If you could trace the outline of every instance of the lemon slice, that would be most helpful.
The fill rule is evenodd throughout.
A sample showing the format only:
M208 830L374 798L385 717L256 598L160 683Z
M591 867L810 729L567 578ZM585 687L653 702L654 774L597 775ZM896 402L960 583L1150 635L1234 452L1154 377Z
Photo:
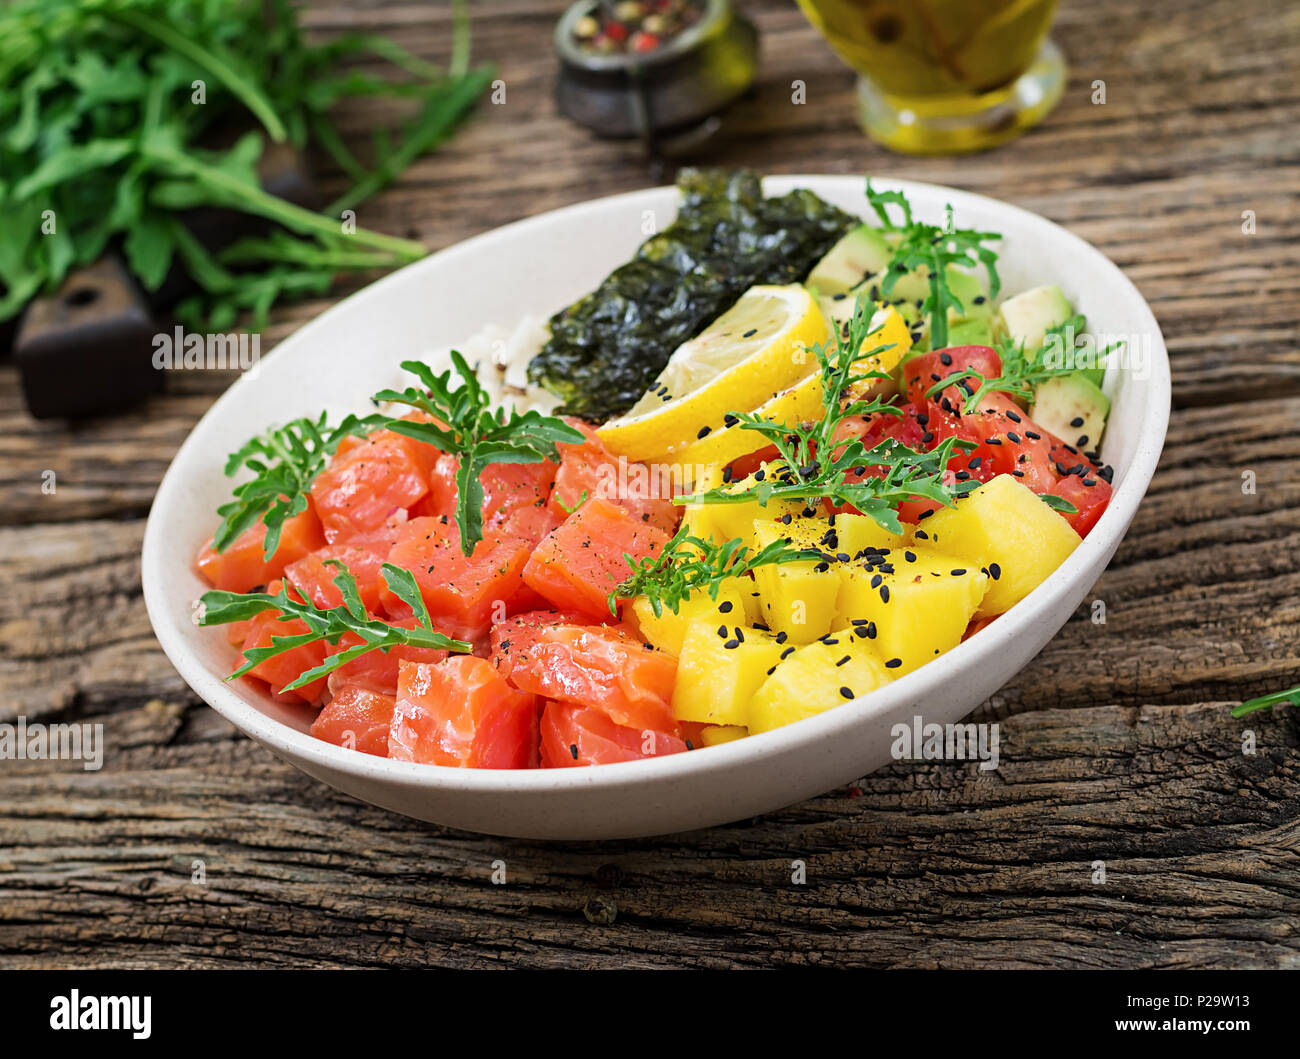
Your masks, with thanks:
M599 439L613 452L632 460L648 462L665 461L709 431L730 411L755 409L808 374L817 359L806 348L826 340L830 328L812 295L800 284L784 286L764 285L752 287L728 310L699 335L679 346L649 391L629 412L598 430Z
M724 465L767 446L770 442L762 433L747 429L727 418L709 425L710 431L674 455L674 462L682 465L684 477L689 480L695 466L717 464ZM785 424L816 420L824 415L821 387L816 358L812 357L812 369L804 378L759 406L753 414L763 419ZM894 307L881 307L873 318L871 332L865 341L868 347L889 346L878 354L864 359L854 370L855 376L875 372L890 373L911 347L911 336L905 320ZM863 397L871 387L865 386L854 391L854 397ZM883 381L871 379L872 386ZM735 411L737 406L731 405L728 410Z

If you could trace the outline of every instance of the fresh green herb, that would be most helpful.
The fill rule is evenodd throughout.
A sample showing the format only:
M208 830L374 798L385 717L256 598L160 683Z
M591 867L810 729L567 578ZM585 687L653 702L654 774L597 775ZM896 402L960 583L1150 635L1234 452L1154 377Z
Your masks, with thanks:
M818 361L825 416L811 423L787 424L761 418L751 413L732 412L740 428L758 432L779 450L780 463L743 489L731 485L675 499L676 503L742 503L756 500L765 507L770 500L827 501L835 505L850 505L894 533L902 532L896 511L900 503L919 496L950 507L954 497L979 484L973 481L948 486L944 481L946 466L956 448L974 448L970 442L951 437L929 452L919 453L890 438L868 449L860 437L836 440L837 428L847 418L880 414L901 415L897 407L874 396L866 399L852 395L862 385L889 377L882 372L857 370L859 363L892 347L868 345L875 306L860 293L846 333L838 330L832 340L812 348Z
M1078 514L1078 508L1064 498L1048 493L1039 495L1041 500L1054 510L1066 514Z
M1268 709L1280 705L1288 705L1300 707L1300 685L1288 690L1274 693L1248 700L1233 708L1231 714L1235 719L1260 710Z
M584 489L575 503L572 507L566 504L556 496L556 501L563 510L568 514L572 514L585 503L588 498L588 491Z
M7 219L6 238L0 242L0 321L16 315L33 296L54 291L70 269L90 264L119 239L127 265L148 292L187 274L200 291L175 307L182 322L202 331L225 331L242 311L252 311L254 328L264 327L270 306L280 297L324 294L339 272L394 267L424 255L423 244L357 228L346 232L339 214L386 185L417 157L446 139L493 79L491 68L468 68L468 24L463 0L454 0L450 68L443 70L374 35L346 34L319 45L306 43L290 0L15 0L0 6L0 174L0 210ZM266 141L302 150L313 143L328 151L354 184L326 213L313 213L264 192L257 176ZM411 99L420 109L395 136L377 129L372 162L366 165L346 148L330 116L336 104L351 96ZM214 254L180 223L188 210L203 207L236 210L281 225L273 234ZM388 60L398 75L388 80L351 67L369 55ZM254 129L227 148L229 129Z
M1081 314L1076 314L1060 324L1046 329L1041 345L1030 351L1006 335L994 341L1001 363L1001 375L987 379L975 369L967 368L949 375L929 388L926 395L932 397L945 388L969 379L978 380L978 388L960 387L968 394L963 406L964 415L976 411L985 395L996 391L1005 392L1024 402L1032 401L1036 387L1050 378L1072 374L1078 368L1072 363L1052 364L1043 354L1053 345L1068 346L1075 335L1086 330L1086 318ZM1098 357L1103 358L1122 345L1119 341L1100 351Z
M943 226L925 224L915 219L906 196L900 191L875 192L868 178L866 196L889 238L894 242L893 255L880 280L880 296L887 299L900 277L923 266L928 272L929 292L920 309L930 320L930 348L939 349L948 346L948 309L965 312L965 307L948 284L948 266L975 267L983 263L989 279L990 295L996 297L1000 289L1000 279L996 267L997 253L983 244L1002 238L999 233L952 228L950 206L948 223ZM898 206L902 216L900 224L890 212L890 206Z
M456 480L458 492L456 519L462 551L468 556L482 537L482 509L484 498L481 476L487 466L494 463L525 464L558 458L557 443L581 444L586 436L559 418L544 416L535 410L520 413L513 408L496 407L462 356L453 350L450 357L461 382L454 386L451 370L436 376L428 365L417 361L402 362L403 369L417 376L422 385L401 391L385 390L373 396L375 401L406 404L432 416L437 422L420 422L403 419L385 419L385 425L395 432L430 444L460 457Z
M325 562L339 571L333 582L340 591L343 603L326 609L291 596L288 581L282 584L279 594L208 591L200 598L200 625L209 626L247 620L269 609L281 611L281 621L301 620L310 631L292 636L272 636L270 646L245 650L245 662L226 679L238 678L268 659L310 643L323 641L335 647L345 634L354 634L363 642L328 657L322 664L307 670L281 690L289 691L309 684L361 656L376 650L386 653L397 645L469 653L473 646L434 631L428 611L411 571L386 563L381 566L388 588L412 609L418 623L413 629L368 618L354 578L347 566L336 559Z
M384 421L384 416L372 415L364 418L348 415L337 426L329 427L323 412L317 420L301 418L251 439L226 459L225 474L231 476L244 467L255 476L235 487L233 499L216 509L222 520L214 536L214 548L221 553L237 538L261 519L265 523L264 558L269 560L277 549L283 523L305 510L311 485L344 438L368 433Z
M609 594L608 600L611 613L618 616L618 599L646 595L656 617L661 616L665 607L676 614L681 604L695 592L706 591L716 600L722 584L726 579L745 575L762 566L799 561L816 561L826 558L819 550L794 548L786 541L777 539L755 553L738 538L720 544L691 535L687 526L682 526L658 554L638 559L628 554L624 557L632 573Z

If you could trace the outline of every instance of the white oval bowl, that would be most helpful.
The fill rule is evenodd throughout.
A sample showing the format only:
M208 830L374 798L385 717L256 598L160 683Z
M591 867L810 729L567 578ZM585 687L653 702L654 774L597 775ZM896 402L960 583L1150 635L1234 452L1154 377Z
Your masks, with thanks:
M485 233L391 274L333 307L289 337L215 403L182 445L160 486L146 527L142 563L144 593L150 619L163 649L191 689L243 732L313 777L363 800L420 819L482 833L545 839L602 839L660 834L715 825L772 811L849 782L890 761L891 727L921 714L926 722L951 723L968 713L1027 663L1063 625L1099 577L1133 518L1157 464L1166 431L1170 397L1169 362L1155 317L1135 287L1102 253L1068 231L1032 213L971 193L916 182L879 180L877 187L905 190L919 217L938 223L951 202L958 225L1003 233L999 262L1004 291L1015 293L1043 283L1058 283L1097 332L1137 336L1151 354L1148 371L1110 369L1105 386L1113 402L1102 453L1116 471L1113 501L1089 537L1039 588L995 623L927 665L854 702L769 733L664 758L587 768L520 770L473 770L393 761L337 747L308 735L311 712L280 705L245 681L225 682L237 656L220 629L199 629L190 621L194 602L206 587L192 565L198 548L216 526L215 508L229 496L230 482L221 472L226 455L253 434L297 416L368 410L367 395L398 380L400 361L465 340L491 322L510 325L524 313L549 314L589 291L675 215L678 194L671 186L648 189L563 208ZM850 212L867 216L862 177L784 176L764 180L769 195L804 186Z

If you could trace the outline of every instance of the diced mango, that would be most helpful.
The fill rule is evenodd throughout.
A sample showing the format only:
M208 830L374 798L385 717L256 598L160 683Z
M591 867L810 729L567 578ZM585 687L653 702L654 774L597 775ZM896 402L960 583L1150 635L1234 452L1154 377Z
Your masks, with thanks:
M682 505L683 516L681 526L686 527L688 533L705 540L714 539L714 528L710 519L707 505L695 503ZM706 466L690 485L693 492L704 492L716 488L722 484L723 469L721 465L712 464Z
M809 643L828 632L832 621L836 615L840 578L835 566L808 561L776 564L760 567L754 572L763 606L763 623L775 633L785 633L790 640L798 644Z
M721 636L717 625L697 621L689 626L682 642L672 703L673 715L679 720L716 725L745 725L751 699L781 655L783 648L773 637L759 630L731 624Z
M717 541L722 542L733 539L739 539L747 545L751 543L752 526L756 519L774 519L787 513L798 514L805 510L801 502L771 499L765 505L753 500L735 503L715 503L702 505L701 524L707 526ZM725 488L728 492L743 492L753 487L756 482L755 474L751 475ZM780 465L764 464L762 471L766 476Z
M1046 579L1081 542L1081 538L1060 514L1053 510L1034 493L1010 475L999 475L971 492L950 509L941 509L922 524L927 545L987 570L991 581L977 612L979 618L1005 613Z
M835 556L855 556L868 547L887 548L904 540L883 529L873 520L861 515L842 514L828 517L792 516L788 522L771 519L756 519L753 524L753 548L759 550L778 540L785 540L793 547L819 549L828 557L824 560L776 564L756 569L755 578L763 603L763 623L775 632L784 632L794 643L809 643L831 630L837 616L837 602L840 589L840 563Z
M719 583L718 597L714 599L707 590L699 589L681 602L676 613L665 606L657 617L650 601L645 595L633 599L631 608L642 637L657 648L675 656L680 654L684 637L689 626L695 623L705 623L714 628L723 621L731 625L746 623L744 596L751 586L748 579L728 578Z
M841 636L828 638L795 648L761 685L749 704L747 728L751 734L768 731L841 705L888 683L892 676L871 651Z
M896 677L911 671L957 645L981 602L991 579L966 560L915 547L890 551L887 565L894 572L881 572L870 564L854 563L846 569L839 601L840 616L851 624L845 634L870 644Z
M708 725L701 730L700 736L703 746L714 746L746 737L749 733L746 727L733 725Z

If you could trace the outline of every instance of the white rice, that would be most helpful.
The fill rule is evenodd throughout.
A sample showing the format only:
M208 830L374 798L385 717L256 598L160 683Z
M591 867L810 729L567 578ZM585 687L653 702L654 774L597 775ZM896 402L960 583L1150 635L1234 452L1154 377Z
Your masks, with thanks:
M559 403L559 398L542 388L528 382L527 365L542 348L549 336L546 317L527 314L512 327L491 323L457 346L423 352L421 357L438 375L452 369L450 351L457 350L474 370L479 381L496 405L513 406L521 412L533 409L549 415ZM407 377L398 388L411 384Z

